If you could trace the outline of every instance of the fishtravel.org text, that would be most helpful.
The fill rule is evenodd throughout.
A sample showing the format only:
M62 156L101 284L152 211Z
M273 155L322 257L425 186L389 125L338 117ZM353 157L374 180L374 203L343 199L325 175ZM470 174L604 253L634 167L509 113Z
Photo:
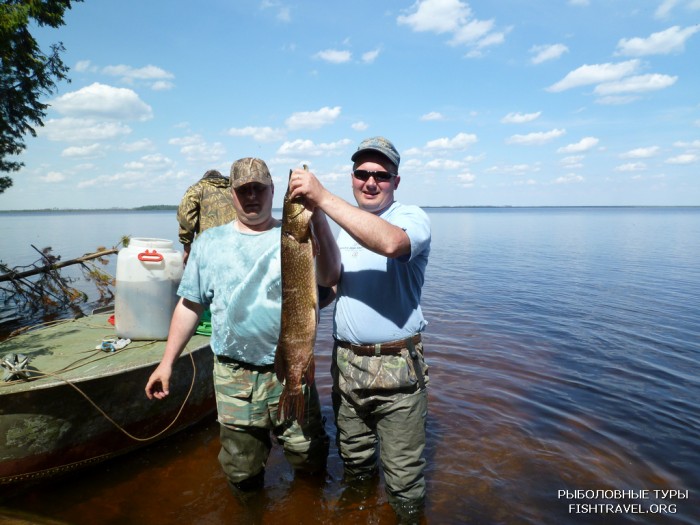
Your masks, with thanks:
M672 489L630 490L603 489L595 490L566 490L558 490L557 496L559 500L567 501L569 515L570 514L677 514L680 502L689 500L689 491Z

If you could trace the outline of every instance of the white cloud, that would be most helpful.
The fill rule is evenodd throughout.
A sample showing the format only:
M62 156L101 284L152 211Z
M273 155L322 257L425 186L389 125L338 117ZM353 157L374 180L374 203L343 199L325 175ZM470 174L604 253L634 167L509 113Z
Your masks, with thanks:
M378 49L374 49L376 50L369 51L362 54L362 61L366 63L373 63L379 55L380 54L380 50Z
M427 162L424 166L425 169L439 171L455 171L461 169L465 166L465 163L449 159L444 159L434 159Z
M419 0L411 6L412 14L398 16L397 23L410 26L414 31L421 32L428 31L438 33L452 32L457 31L460 27L466 23L471 14L471 10L468 5L458 0Z
M155 91L166 91L174 88L174 84L172 82L166 81L156 81L151 85L151 89Z
M351 126L352 129L356 131L365 131L369 127L365 122L361 121L354 123Z
M620 165L615 167L615 171L624 172L634 172L646 170L647 166L644 162L637 162L633 163L628 163Z
M641 98L638 96L607 96L596 99L595 103L602 105L619 105L628 104L635 101Z
M49 171L46 175L39 177L41 181L48 183L58 183L63 181L66 179L65 175L59 172L53 171Z
M668 158L665 162L669 164L681 165L685 165L695 163L699 161L700 157L696 154L692 153L685 153L687 154L682 154L674 157Z
M651 34L648 38L641 38L637 37L629 39L621 39L618 44L617 55L633 56L663 55L682 52L688 39L700 30L700 24L683 29L679 26L674 26L662 31Z
M61 154L62 157L93 157L101 153L101 145L98 143L94 143L87 146L77 146L69 147L63 150Z
M253 127L249 126L242 128L231 128L227 131L227 135L239 137L250 137L259 142L271 142L283 139L286 133L282 130L269 127Z
M624 93L640 93L664 89L673 85L679 77L659 74L648 74L643 75L628 77L618 81L605 83L599 85L595 87L594 92L600 95L618 95Z
M650 147L633 149L621 154L619 158L628 158L632 159L637 158L648 158L652 157L657 154L661 149L657 146L652 146Z
M207 143L200 135L193 135L191 136L175 138L169 140L169 144L180 147L180 153L189 161L197 161L216 162L227 152L222 144L217 142L212 144Z
M260 5L260 9L272 9L276 11L275 18L283 23L287 23L291 22L291 11L290 7L283 5L281 2L269 0L263 0Z
M585 180L583 176L572 173L565 175L560 177L554 180L554 184L569 184L580 183Z
M437 112L429 112L429 113L422 115L420 118L421 121L437 121L444 120L444 116L441 113Z
M326 62L337 64L345 63L350 61L352 57L351 52L346 50L337 50L330 49L326 50L320 51L314 56L317 58Z
M282 144L276 153L284 158L302 159L306 156L319 156L331 154L338 154L344 152L345 148L352 142L348 139L344 139L331 143L326 143L316 144L310 140L297 139L293 141L289 141Z
M332 108L328 107L324 107L316 111L304 112L298 112L291 115L285 122L288 128L292 130L305 129L318 129L322 127L333 123L339 117L341 110L341 106L336 106Z
M153 154L149 155L146 155L137 161L129 162L124 165L128 170L145 170L149 173L156 171L164 171L173 167L175 163L169 158L161 154Z
M479 20L472 17L472 11L468 4L459 0L418 0L403 14L397 17L397 24L405 25L417 32L430 32L438 34L452 33L452 38L448 41L451 46L465 45L471 47L474 51L467 56L478 56L482 48L502 43L506 33L494 31L494 20Z
M64 118L60 119L51 119L45 122L45 126L38 131L39 134L45 134L48 140L54 141L77 142L114 139L131 133L131 128L119 122L106 122L93 119Z
M431 150L458 150L465 149L478 141L476 134L458 133L454 138L442 138L429 141L426 145L426 149Z
M554 44L552 45L538 45L534 46L530 49L530 53L536 55L530 60L534 64L539 64L549 60L557 59L558 58L569 50L567 46L563 44Z
M520 176L526 173L538 172L542 169L539 163L533 165L524 163L522 164L498 165L488 168L485 172L492 173L500 173L502 174Z
M561 164L568 169L575 169L583 167L583 163L584 155L571 155L573 156L568 156L561 159Z
M143 102L133 90L124 88L119 88L98 83L94 83L90 85L73 92L67 93L53 100L50 105L60 113L72 117L88 117L118 120L131 120L146 121L153 117L152 108Z
M76 165L72 167L74 171L78 172L81 171L93 171L96 169L96 165L92 163L82 163Z
M469 188L473 186L476 180L476 176L470 173L464 173L459 175L458 173L457 178L460 183L461 187Z
M689 148L696 149L700 148L700 140L695 140L691 142L678 141L673 144L674 147L685 148Z
M149 150L154 147L153 142L149 139L144 139L136 141L129 143L125 143L120 146L120 149L127 152L136 152L140 151Z
M627 61L618 63L609 63L589 65L584 65L568 73L563 79L549 87L545 89L550 92L559 92L576 87L604 82L611 82L617 80L634 73L640 68L640 61L637 59Z
M567 132L563 129L554 129L547 132L535 132L524 135L520 134L513 135L505 141L509 144L528 145L542 145L562 136Z
M136 68L126 65L116 65L114 66L107 66L102 69L102 72L107 75L119 77L121 81L128 84L132 84L136 81L150 82L151 88L157 90L170 89L174 86L170 80L174 79L174 75L156 66L150 65L140 68Z
M484 21L472 20L456 30L453 37L449 43L452 45L457 45L478 43L480 39L483 39L488 37L494 26L493 20Z
M327 172L320 174L316 174L319 179L323 182L333 183L340 180L347 180L349 177L352 170L352 166L350 164L347 168L343 168L339 171L335 171Z
M90 60L82 60L77 62L73 68L75 72L83 72L94 71L97 69L92 65Z
M578 153L587 151L594 147L599 143L599 139L594 137L585 137L577 143L573 143L566 146L562 147L557 150L558 153Z
M526 114L520 113L515 113L511 112L501 119L501 123L513 123L518 124L531 122L535 120L541 116L541 112L530 113Z
M479 49L503 43L505 40L505 35L512 30L512 27L508 27L502 32L493 32L487 35L483 38L476 44Z
M147 174L141 171L128 171L126 172L122 172L112 175L102 175L88 180L82 181L76 186L80 189L95 187L106 187L115 185L121 183L125 188L134 187L137 183L141 183L148 180Z
M291 22L291 11L289 7L281 7L277 13L276 17L279 21L287 23Z
M668 17L673 7L677 4L678 0L663 0L661 4L657 8L653 16L658 19L663 19Z

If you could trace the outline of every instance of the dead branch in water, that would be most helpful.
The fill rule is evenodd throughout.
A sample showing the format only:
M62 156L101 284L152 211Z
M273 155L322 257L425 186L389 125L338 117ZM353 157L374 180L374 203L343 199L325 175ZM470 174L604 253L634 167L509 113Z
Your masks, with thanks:
M53 254L51 246L40 250L31 245L40 255L40 259L27 266L11 268L0 262L0 271L4 272L0 279L0 291L0 302L7 304L11 302L18 311L25 311L51 313L67 308L78 308L77 304L87 302L88 295L71 285L75 279L62 275L60 270L72 265L79 265L84 278L95 286L99 295L98 302L106 305L115 298L110 286L115 286L114 278L99 268L97 264L105 265L109 263L108 256L118 253L119 245L128 246L129 237L123 237L118 245L112 248L98 247L95 252L65 261L60 261L61 257Z
M9 280L20 279L41 273L59 269L71 265L82 263L86 261L102 257L113 254L118 253L118 249L115 248L105 250L87 254L77 258L58 263L48 263L43 266L20 272L15 272L11 269L5 274L0 276L0 282L11 281ZM45 257L44 252L40 253ZM6 271L4 266L1 268ZM35 250L36 248L32 245Z

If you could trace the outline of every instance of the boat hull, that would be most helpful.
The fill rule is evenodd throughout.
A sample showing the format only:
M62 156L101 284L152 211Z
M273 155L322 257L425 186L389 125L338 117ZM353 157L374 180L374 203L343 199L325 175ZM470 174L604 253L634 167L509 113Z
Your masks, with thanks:
M109 315L99 315L63 323L57 326L36 330L0 344L0 356L17 352L30 356L31 380L0 384L0 484L9 484L52 476L120 455L173 434L203 419L216 411L212 376L213 360L208 337L195 336L173 367L169 396L163 400L148 400L144 391L147 380L163 354L165 343L136 341L113 353L95 349L104 338L113 335L114 328L107 321Z

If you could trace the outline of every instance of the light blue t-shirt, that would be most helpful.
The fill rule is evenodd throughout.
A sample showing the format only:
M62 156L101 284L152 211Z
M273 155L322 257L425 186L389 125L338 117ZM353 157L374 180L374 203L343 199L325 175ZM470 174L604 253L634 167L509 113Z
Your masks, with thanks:
M341 253L342 269L334 318L334 336L338 339L357 344L373 344L402 339L423 331L427 323L424 319L420 305L421 293L430 250L431 234L429 217L420 207L395 202L379 216L406 231L411 243L411 254L401 258L391 259L373 252L361 246L345 231L341 230L337 241Z
M268 365L273 363L280 329L281 295L280 225L259 234L240 233L234 222L208 229L195 239L178 291L179 296L211 308L212 335L210 343L214 353L254 365Z

